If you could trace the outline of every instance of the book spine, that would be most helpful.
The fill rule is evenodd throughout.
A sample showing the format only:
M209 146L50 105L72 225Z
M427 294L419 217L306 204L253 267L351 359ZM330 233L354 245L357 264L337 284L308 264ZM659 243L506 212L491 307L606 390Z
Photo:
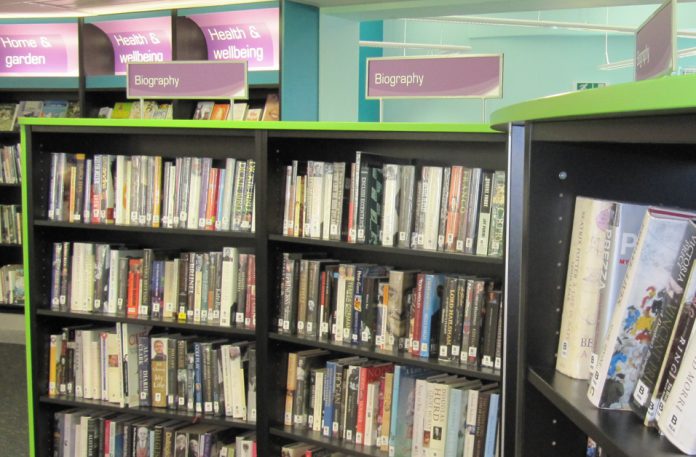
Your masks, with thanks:
M63 243L57 242L53 244L51 283L51 310L56 311L60 310L61 275L63 255L62 251L63 249Z
M358 177L358 197L357 210L356 233L356 243L366 243L367 209L369 195L370 169L367 164L363 163L360 168L356 170L356 174Z
M419 273L417 276L417 280L414 299L413 313L410 317L409 335L410 353L415 356L418 356L420 352L420 340L422 328L423 308L423 303L426 274Z
M478 227L478 223L479 207L481 191L482 175L483 171L479 168L473 168L469 188L469 201L467 207L465 240L464 247L464 254L475 254L476 250L476 235Z
M308 273L307 310L305 330L305 337L312 339L317 339L318 333L319 319L318 317L320 297L320 286L321 262L310 261L308 265L309 270Z
M479 360L480 353L479 348L481 340L481 329L482 309L484 305L485 297L485 283L481 280L477 280L474 292L474 300L472 309L471 326L468 348L467 362L470 364L476 364Z
M457 277L447 277L443 296L444 302L441 317L438 358L443 361L447 361L452 360L453 356L452 351L452 347L454 343L454 330L455 308L457 301Z
M236 165L235 187L234 194L234 204L232 213L231 226L231 231L242 231L242 222L245 209L245 197L244 192L246 188L247 162L239 160Z
M367 204L366 213L366 243L373 245L381 245L381 232L380 225L382 220L383 202L383 173L381 167L369 167Z
M399 222L399 213L401 174L399 165L393 164L385 164L383 167L384 185L383 200L382 206L381 243L383 246L392 247L398 242Z
M505 219L506 185L506 175L505 171L498 170L494 172L492 184L490 218L490 230L488 250L488 256L495 257L502 257L504 253Z
M247 162L247 170L245 179L244 200L244 204L241 223L240 224L240 230L247 232L252 231L252 220L253 206L255 191L255 161L250 158Z
M285 236L289 236L290 224L290 210L292 178L292 166L289 165L285 167L284 205L282 234Z
M483 171L482 176L481 193L480 198L478 224L477 234L476 255L488 255L488 249L490 234L491 204L491 197L493 176L493 172L489 171Z
M212 190L210 181L212 164L212 159L208 158L201 158L201 165L200 188L200 194L198 200L197 229L205 229L207 223L208 207L211 199L210 194Z
M450 166L443 169L443 175L440 205L440 217L438 229L437 246L438 251L445 251L447 221L450 192L452 169Z

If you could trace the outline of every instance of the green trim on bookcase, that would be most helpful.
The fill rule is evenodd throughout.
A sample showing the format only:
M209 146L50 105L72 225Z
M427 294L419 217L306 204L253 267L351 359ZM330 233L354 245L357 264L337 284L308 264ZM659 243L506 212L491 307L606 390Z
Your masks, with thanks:
M515 122L571 119L587 117L635 116L653 114L664 111L696 111L696 75L681 75L679 76L670 76L649 80L620 84L546 97L504 107L492 113L491 124L496 128L506 128L507 124Z
M25 334L26 344L25 348L26 360L26 371L27 405L28 423L29 457L36 457L34 429L34 409L33 394L32 390L34 385L33 376L33 371L31 317L32 310L29 279L29 261L30 263L28 242L29 226L28 201L29 197L28 192L28 181L25 177L29 176L27 163L26 138L26 127L22 127L20 134L22 178L21 188L22 210L23 266L25 273L25 309L24 313L25 323Z
M35 18L6 18L0 19L0 24L42 24L65 23L77 23L79 18L73 17L47 17L43 18L37 17Z
M431 123L378 123L356 122L339 122L283 121L279 122L247 121L177 120L130 119L60 118L20 118L20 125L49 126L97 127L190 128L213 129L266 130L338 131L375 132L417 132L448 133L499 133L484 124Z
M77 90L79 86L79 81L78 77L0 77L0 89L9 89L18 90L35 89L39 90L52 89L60 89Z
M258 1L260 2L228 5L213 6L196 8L188 8L180 9L176 11L177 16L187 16L195 14L202 14L220 12L247 10L268 8L279 7L279 1Z
M84 18L85 23L95 24L100 22L121 20L138 19L156 17L171 16L171 10L156 10L153 11L125 13L101 15L86 17Z

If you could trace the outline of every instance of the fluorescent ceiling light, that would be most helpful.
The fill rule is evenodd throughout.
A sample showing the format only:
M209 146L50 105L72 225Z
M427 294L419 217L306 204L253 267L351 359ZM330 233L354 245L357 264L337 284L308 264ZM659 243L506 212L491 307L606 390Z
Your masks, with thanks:
M471 46L461 45L434 44L418 43L389 42L379 41L366 41L362 40L358 42L361 47L388 48L409 49L428 49L448 51L469 51L473 48Z
M632 27L604 24L539 20L533 20L475 16L444 16L442 17L430 17L406 20L413 21L442 22L451 23L461 23L479 25L513 26L518 27L562 29L593 32L633 34L638 30ZM678 36L696 38L696 32L686 31L677 31Z
M601 70L612 70L624 68L633 67L634 65L634 59L630 58L632 59L627 59L599 65L598 68ZM696 47L691 47L680 50L676 53L678 58L696 56Z

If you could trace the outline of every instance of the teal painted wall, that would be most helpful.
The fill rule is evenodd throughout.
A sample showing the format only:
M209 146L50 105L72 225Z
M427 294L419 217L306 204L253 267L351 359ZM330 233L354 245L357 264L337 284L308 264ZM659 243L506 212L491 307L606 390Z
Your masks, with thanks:
M313 121L318 120L319 114L319 13L317 8L289 1L283 3L281 20L282 24L281 91L281 119L295 121Z
M319 119L323 121L354 121L358 120L359 51L360 23L352 20L324 14L320 14L319 29L320 44L319 49L320 62L319 79Z
M358 75L359 79L358 84L359 97L358 116L358 120L362 122L375 122L380 120L380 105L378 100L365 100L366 80L366 64L368 58L379 57L383 57L383 50L380 48L360 47L359 52L359 68ZM383 41L383 21L369 21L360 23L360 40L375 41Z

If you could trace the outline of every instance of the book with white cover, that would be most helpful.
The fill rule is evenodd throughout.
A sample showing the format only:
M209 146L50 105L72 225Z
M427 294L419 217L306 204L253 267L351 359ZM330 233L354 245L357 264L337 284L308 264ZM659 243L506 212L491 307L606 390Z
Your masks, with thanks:
M612 201L602 200L578 196L575 205L567 271L556 368L559 372L577 379L587 379L589 375L589 367L592 348L591 342L595 333L597 309L603 261L602 254L603 241L608 238L614 205Z
M607 343L604 347L590 381L588 396L592 404L598 407L612 409L629 409L629 401L635 387L636 380L643 366L650 342L652 325L671 286L671 274L688 227L695 214L650 207L646 212L641 229L637 245L630 262L606 338Z
M396 164L385 164L383 168L384 184L382 221L381 226L382 234L381 238L383 246L393 247L398 240L399 222L399 213L401 174L401 167Z

